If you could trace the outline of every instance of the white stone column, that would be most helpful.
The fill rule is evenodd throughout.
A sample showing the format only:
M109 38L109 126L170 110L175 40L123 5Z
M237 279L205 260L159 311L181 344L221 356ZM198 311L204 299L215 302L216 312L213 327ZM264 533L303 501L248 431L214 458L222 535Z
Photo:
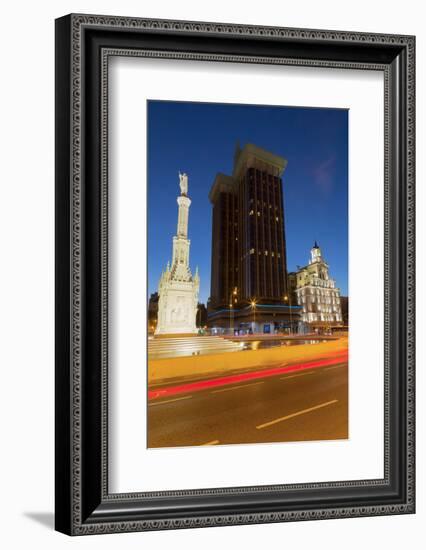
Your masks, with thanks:
M192 278L189 262L190 241L187 237L188 233L189 208L192 201L187 197L188 187L188 178L186 174L179 174L181 190L181 195L177 198L178 208L177 234L173 238L173 253L172 264L162 275L159 286L159 308L156 334L177 334L196 333L196 320L199 286L199 276L197 271L194 278Z
M177 202L179 206L178 215L177 236L187 238L188 228L189 208L192 201L187 197L182 195L177 198Z

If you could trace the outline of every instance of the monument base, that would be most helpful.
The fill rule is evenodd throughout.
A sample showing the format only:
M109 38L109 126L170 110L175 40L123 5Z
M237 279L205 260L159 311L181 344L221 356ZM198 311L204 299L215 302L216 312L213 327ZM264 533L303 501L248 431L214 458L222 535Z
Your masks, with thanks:
M155 331L155 335L166 335L175 334L182 335L189 334L193 335L198 333L197 328L195 323L197 310L197 288L192 281L185 282L170 280L162 286L159 300L158 319L157 327Z

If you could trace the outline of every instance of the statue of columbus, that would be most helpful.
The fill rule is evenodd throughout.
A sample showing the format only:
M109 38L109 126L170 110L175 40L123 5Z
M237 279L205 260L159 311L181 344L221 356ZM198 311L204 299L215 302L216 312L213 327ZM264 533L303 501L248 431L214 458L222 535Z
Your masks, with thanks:
M186 173L182 173L179 171L180 184L181 194L186 196L188 192L188 177Z

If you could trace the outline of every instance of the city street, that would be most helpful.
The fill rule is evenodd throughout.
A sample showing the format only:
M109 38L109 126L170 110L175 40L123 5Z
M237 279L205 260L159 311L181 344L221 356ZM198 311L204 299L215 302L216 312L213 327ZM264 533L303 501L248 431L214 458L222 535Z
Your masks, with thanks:
M343 355L320 361L291 365L282 369L258 370L252 369L231 377L203 379L199 381L176 383L166 386L157 386L149 391L151 396L148 407L148 447L162 447L296 441L343 439L348 438L348 367L347 356Z

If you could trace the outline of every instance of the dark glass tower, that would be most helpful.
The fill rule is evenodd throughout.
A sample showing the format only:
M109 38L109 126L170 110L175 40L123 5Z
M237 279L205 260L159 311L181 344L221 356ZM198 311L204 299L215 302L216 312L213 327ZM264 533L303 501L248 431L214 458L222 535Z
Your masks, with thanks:
M242 149L237 145L234 157L234 164L232 176L217 174L209 195L213 208L210 316L217 323L220 319L219 311L224 310L224 315L227 319L230 315L225 311L232 304L236 317L244 317L244 308L255 301L259 308L263 305L283 305L283 298L287 292L287 277L282 178L287 162L284 158L275 155L252 144L247 144Z

